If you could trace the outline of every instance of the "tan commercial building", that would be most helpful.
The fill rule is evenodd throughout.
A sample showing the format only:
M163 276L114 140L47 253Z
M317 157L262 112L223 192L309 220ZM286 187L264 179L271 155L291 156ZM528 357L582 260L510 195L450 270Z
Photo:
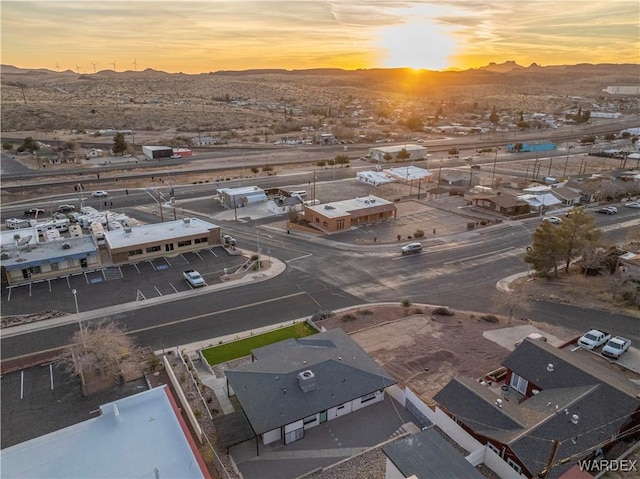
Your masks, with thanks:
M387 219L391 219L396 217L396 206L391 202L373 195L367 197L345 200L312 206L305 206L304 211L305 219L315 228L328 233L337 232Z
M121 230L105 232L105 245L114 264L119 264L138 261L167 256L175 256L181 253L209 248L220 244L220 227L197 218L185 218L180 220L134 227L126 227Z

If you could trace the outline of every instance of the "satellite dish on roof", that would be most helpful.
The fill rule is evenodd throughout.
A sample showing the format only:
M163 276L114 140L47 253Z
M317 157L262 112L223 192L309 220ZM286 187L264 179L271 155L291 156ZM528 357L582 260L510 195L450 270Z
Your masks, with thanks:
M24 246L24 245L29 243L33 236L32 235L28 235L28 236L23 237L18 240L18 246Z

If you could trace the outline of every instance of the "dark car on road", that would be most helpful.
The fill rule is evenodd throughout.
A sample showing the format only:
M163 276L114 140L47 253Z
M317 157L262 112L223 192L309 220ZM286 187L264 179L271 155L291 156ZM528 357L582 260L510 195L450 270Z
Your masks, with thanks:
M63 204L58 206L57 211L62 213L73 212L75 209L76 208L72 205Z
M45 210L40 208L31 208L27 210L25 210L24 215L27 216L39 216L45 213Z

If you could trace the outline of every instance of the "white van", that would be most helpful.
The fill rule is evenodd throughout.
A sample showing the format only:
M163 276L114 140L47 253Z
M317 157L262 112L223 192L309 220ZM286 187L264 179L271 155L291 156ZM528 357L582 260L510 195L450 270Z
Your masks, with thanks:
M306 190L297 190L299 191L294 191L290 192L290 196L292 197L296 196L302 199L303 198L307 195L307 194Z

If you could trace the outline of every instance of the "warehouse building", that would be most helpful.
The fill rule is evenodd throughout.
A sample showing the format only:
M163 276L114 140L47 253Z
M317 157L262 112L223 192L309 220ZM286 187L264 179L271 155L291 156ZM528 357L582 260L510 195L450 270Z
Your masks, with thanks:
M222 188L217 190L221 204L227 208L237 208L266 202L268 198L264 190L256 186L248 186L250 187Z
M145 157L149 160L169 158L173 155L173 148L165 146L143 146L142 151Z
M391 160L399 159L398 154L404 149L409 155L409 157L402 161L416 161L425 160L427 157L427 148L423 146L411 144L369 148L369 153L372 161L382 162L386 161L384 156L388 153L391 157Z

